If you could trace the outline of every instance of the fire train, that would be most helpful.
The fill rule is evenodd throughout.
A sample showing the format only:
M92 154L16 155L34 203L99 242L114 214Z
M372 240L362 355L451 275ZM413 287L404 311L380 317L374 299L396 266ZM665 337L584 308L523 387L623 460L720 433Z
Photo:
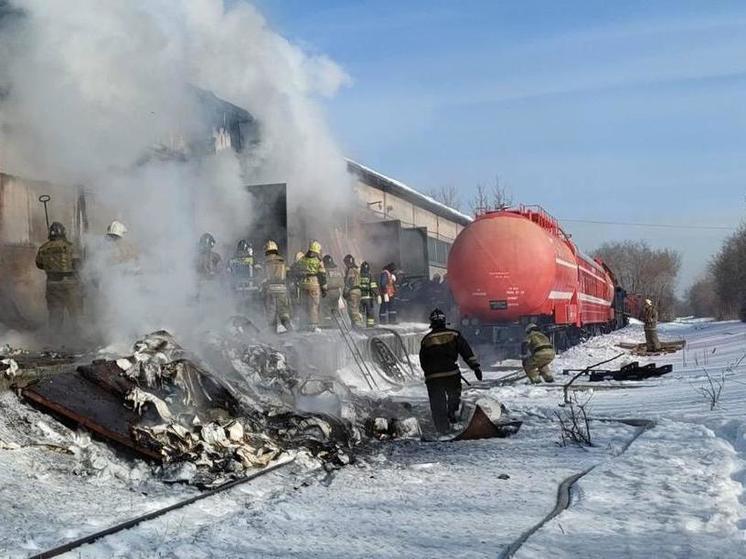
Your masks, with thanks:
M613 273L601 260L584 255L552 216L539 206L521 206L517 208L486 212L479 216L459 234L451 248L448 261L449 286L459 310L462 328L482 343L488 343L505 356L518 356L526 325L532 321L551 337L556 348L561 350L577 343L584 337L610 331L626 324L624 291L618 284Z

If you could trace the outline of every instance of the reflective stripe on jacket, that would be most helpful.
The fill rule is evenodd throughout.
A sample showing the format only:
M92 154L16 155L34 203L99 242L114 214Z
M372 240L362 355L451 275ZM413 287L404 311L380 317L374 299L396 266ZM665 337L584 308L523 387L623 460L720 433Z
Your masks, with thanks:
M420 356L420 363L426 378L437 378L447 373L459 374L459 368L457 362L459 354L473 371L479 368L479 363L469 344L459 331L445 328L431 330L421 341Z

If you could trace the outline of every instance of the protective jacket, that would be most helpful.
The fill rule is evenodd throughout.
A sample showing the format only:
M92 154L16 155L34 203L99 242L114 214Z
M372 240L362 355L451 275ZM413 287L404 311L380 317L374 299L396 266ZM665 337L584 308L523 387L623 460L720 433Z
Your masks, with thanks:
M657 329L658 313L654 305L646 305L643 309L642 316L644 324L644 329L649 330Z
M343 288L345 283L345 279L341 271L337 268L330 268L326 270L326 275L327 287L329 291L333 296L337 296L341 292Z
M263 284L263 288L265 292L274 293L287 293L286 280L287 270L284 258L278 254L270 254L265 257L264 274L265 276Z
M229 270L232 275L244 278L252 278L254 275L254 257L246 254L238 253L229 260Z
M221 258L216 252L209 250L202 250L198 253L197 260L197 272L200 278L205 279L211 279L219 275Z
M379 291L378 288L378 284L373 280L369 274L363 274L361 273L358 279L361 292L361 299L364 300L372 299L378 296Z
M355 289L359 291L361 287L360 282L360 272L359 267L355 265L347 267L344 280L345 286L345 290L348 291Z
M553 360L555 352L553 345L547 336L538 330L533 330L527 334L526 341L527 349L531 357L539 354L548 356L551 352L551 357Z
M420 363L425 375L426 380L450 376L457 376L461 374L457 363L459 354L473 371L479 369L480 365L469 344L459 331L446 328L434 328L421 340L420 357Z
M79 263L79 259L72 243L66 239L62 238L58 238L44 243L38 250L35 261L37 268L45 271L49 281L59 281L68 278L75 278Z
M393 273L386 269L381 272L380 277L381 295L387 295L389 299L393 298L396 292L395 277Z
M316 254L306 253L298 262L298 272L300 284L303 287L316 284L322 287L322 289L326 289L327 279L326 271L322 260Z

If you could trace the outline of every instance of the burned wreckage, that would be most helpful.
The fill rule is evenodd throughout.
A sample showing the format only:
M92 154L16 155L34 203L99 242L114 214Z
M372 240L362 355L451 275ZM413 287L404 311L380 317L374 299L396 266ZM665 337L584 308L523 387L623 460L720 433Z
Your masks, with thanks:
M263 343L250 343L242 346L222 340L213 347L233 364L229 376L217 376L198 364L198 359L181 347L168 332L159 330L134 343L132 355L113 360L96 360L73 371L48 376L21 388L21 394L36 407L91 430L110 442L127 447L141 457L160 463L164 480L189 482L201 486L212 486L245 474L248 470L265 466L283 454L304 453L320 461L327 470L350 463L354 458L352 448L366 438L367 413L358 415L360 408L372 413L381 405L355 396L335 379L300 378L287 364L282 353ZM295 404L305 402L329 409L331 413L298 411Z

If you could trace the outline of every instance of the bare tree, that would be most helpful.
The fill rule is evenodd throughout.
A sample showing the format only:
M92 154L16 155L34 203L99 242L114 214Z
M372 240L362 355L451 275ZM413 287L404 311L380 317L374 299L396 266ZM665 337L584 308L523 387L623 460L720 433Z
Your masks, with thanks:
M453 185L444 185L434 189L432 189L427 193L430 197L443 204L458 211L462 210L462 207L457 188Z
M510 207L513 203L513 195L509 188L501 182L500 178L496 175L492 185L481 184L477 184L476 192L469 207L475 215L488 211L504 209Z
M676 281L681 264L681 256L679 252L669 249L654 249L644 242L625 241L625 242L604 243L599 249L595 251L594 255L604 261L614 272L622 287L629 293L642 295L655 301L662 318L667 319L673 318L676 304L675 291Z
M500 181L499 175L496 175L491 190L491 201L493 209L504 209L510 207L513 203L513 195L509 188Z
M486 187L482 184L477 184L477 190L471 203L471 211L475 216L490 209L490 204L488 192Z

